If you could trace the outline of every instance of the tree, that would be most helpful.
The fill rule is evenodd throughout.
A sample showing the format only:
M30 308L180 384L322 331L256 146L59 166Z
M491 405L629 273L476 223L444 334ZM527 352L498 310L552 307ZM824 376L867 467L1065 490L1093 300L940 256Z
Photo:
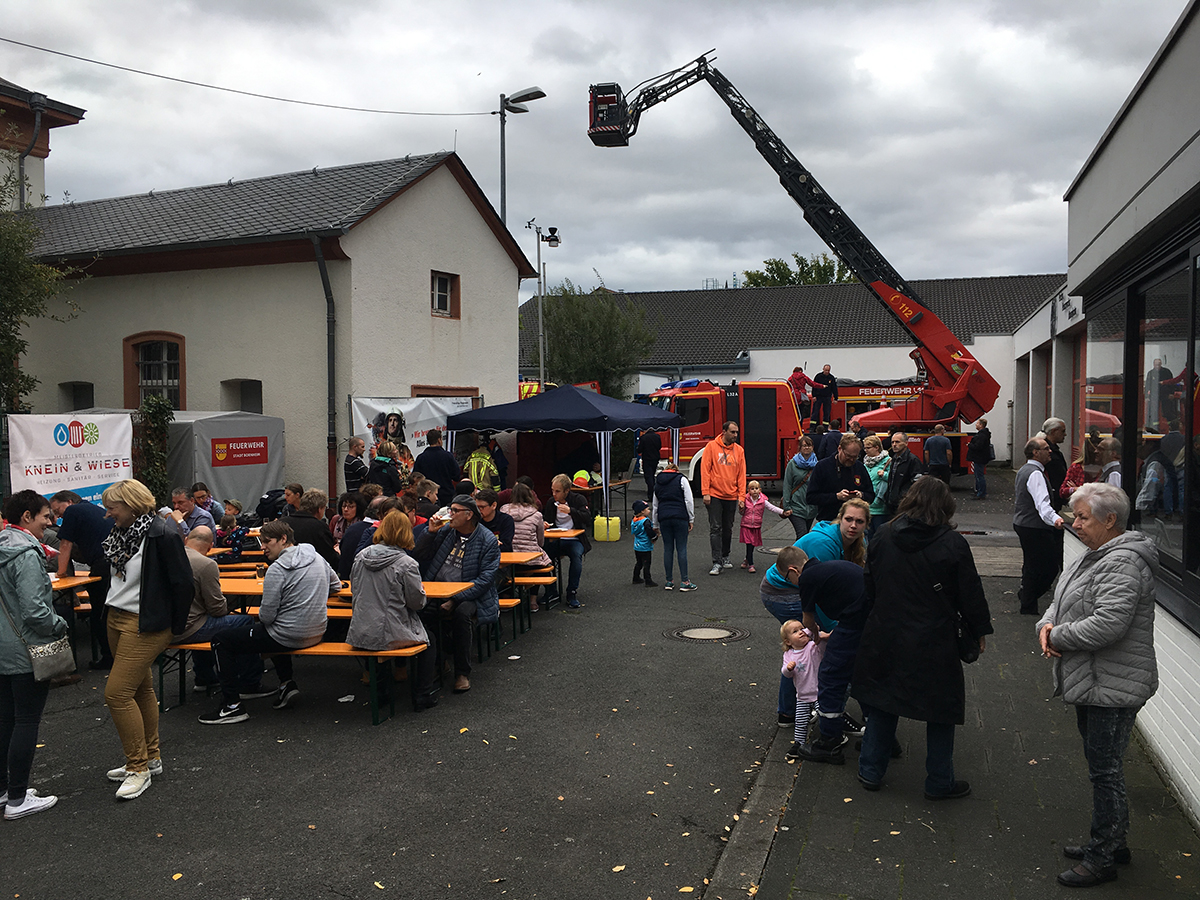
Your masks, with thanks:
M628 377L649 354L655 342L655 334L647 322L645 310L630 303L621 295L600 287L588 293L566 279L559 285L551 288L545 294L543 312L546 342L546 378L561 384L596 380L604 395L627 399L628 395L626 384ZM534 363L538 363L538 351L534 350Z
M64 322L78 312L69 300L62 314L51 312L51 304L62 292L67 272L37 261L31 256L40 231L28 213L15 209L18 185L16 160L0 158L0 171L8 171L0 185L0 403L6 411L19 412L28 410L25 398L37 387L37 379L19 370L20 357L28 347L21 333L30 320L47 317ZM10 151L6 156L15 157Z
M778 258L765 259L763 270L743 271L746 287L759 287L848 283L857 280L843 261L830 257L828 253L813 254L807 259L793 251L796 267L794 271L786 260Z

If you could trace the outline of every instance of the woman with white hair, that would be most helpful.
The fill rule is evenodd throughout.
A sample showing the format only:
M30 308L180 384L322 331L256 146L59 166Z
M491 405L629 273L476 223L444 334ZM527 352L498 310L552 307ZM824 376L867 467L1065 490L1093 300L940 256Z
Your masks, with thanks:
M1153 638L1157 552L1152 542L1139 532L1126 532L1130 504L1124 492L1110 484L1091 483L1080 486L1070 498L1075 520L1072 527L1088 549L1068 566L1059 579L1053 602L1036 627L1043 655L1054 661L1054 692L1075 707L1093 790L1093 813L1089 843L1063 847L1064 856L1081 862L1057 877L1066 886L1089 887L1117 878L1116 865L1131 861L1126 839L1129 824L1128 807L1122 760L1138 711L1157 690L1158 680Z
M1060 490L1068 470L1068 465L1060 447L1066 437L1067 426L1063 419L1051 417L1044 421L1041 432L1037 436L1046 440L1050 449L1050 457L1045 466L1046 476L1050 485L1049 492L1051 505L1057 512L1063 504L1060 494Z

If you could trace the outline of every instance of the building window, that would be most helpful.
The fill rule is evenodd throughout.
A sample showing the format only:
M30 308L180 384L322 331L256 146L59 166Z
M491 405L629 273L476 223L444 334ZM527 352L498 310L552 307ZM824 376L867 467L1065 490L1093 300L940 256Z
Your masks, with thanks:
M450 318L460 318L459 299L459 276L435 271L431 275L431 311L434 316Z
M124 338L124 403L127 408L137 408L147 396L156 395L166 397L174 409L186 409L186 373L185 340L182 335L163 332L145 332Z
M1125 488L1135 499L1130 524L1152 540L1164 556L1182 564L1184 555L1183 488L1188 443L1183 430L1187 376L1188 352L1192 337L1189 271L1185 266L1137 291L1139 330L1137 338L1137 446L1125 454L1123 474L1128 481Z
M60 404L63 411L74 411L88 409L95 406L94 397L94 384L90 382L65 382L59 384L60 392Z

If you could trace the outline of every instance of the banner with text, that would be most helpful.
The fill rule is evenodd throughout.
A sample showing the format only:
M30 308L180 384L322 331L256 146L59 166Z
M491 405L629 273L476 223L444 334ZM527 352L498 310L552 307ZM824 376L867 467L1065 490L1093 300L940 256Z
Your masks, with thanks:
M400 440L408 446L415 458L427 447L426 434L434 428L445 429L447 417L472 409L472 397L372 398L350 397L350 417L354 435L363 438L369 448L389 437Z
M87 501L99 504L102 491L115 482L133 477L131 459L133 435L132 420L128 414L77 415L66 414L58 416L36 415L12 415L8 416L10 443L10 478L13 492L30 489L48 497L61 490L72 490Z

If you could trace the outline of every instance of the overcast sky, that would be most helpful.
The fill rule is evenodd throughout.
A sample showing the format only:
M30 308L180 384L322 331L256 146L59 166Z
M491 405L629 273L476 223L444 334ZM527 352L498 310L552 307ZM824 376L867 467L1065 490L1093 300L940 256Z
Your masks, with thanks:
M648 111L628 149L595 149L586 136L588 84L615 80L626 89L717 47L717 65L906 279L1066 272L1066 206L1061 197L1183 9L1187 0L844 0L773 2L638 0L419 3L307 0L7 0L0 36L152 72L261 93L332 104L430 112L495 111L499 95L537 84L548 96L508 121L508 225L532 262L537 249L526 220L560 228L563 244L543 251L551 284L567 277L588 289L599 282L627 291L702 288L706 279L728 280L772 257L825 249L718 97L703 83ZM94 199L454 148L499 210L498 117L414 117L321 110L216 92L104 68L0 43L0 77L88 111L82 124L54 131L46 179L51 202Z

